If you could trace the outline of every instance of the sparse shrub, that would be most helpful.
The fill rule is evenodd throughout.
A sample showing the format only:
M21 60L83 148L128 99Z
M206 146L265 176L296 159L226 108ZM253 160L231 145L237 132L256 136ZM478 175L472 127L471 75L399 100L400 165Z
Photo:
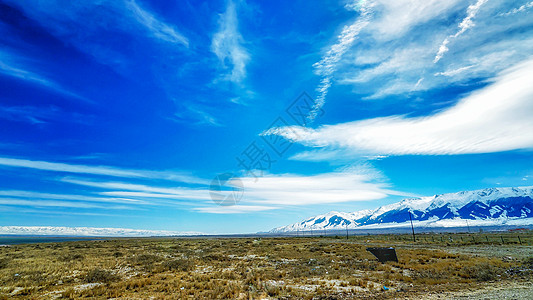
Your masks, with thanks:
M76 253L65 253L59 257L60 260L66 262L76 261L80 261L84 259L84 257L82 254Z
M61 295L62 298L71 299L75 299L75 290L72 288L68 288L68 289L62 292Z
M273 297L279 295L280 291L280 289L278 286L271 284L267 283L264 285L264 289L268 296Z
M201 256L202 261L203 260L212 261L219 261L217 262L225 261L229 261L229 258L225 255L214 253L216 254L208 254Z
M172 270L179 271L188 271L193 270L195 266L194 263L189 260L185 259L174 259L172 260L168 260L163 262L162 265L163 266L165 270L174 271Z
M28 279L33 283L37 284L38 285L45 285L43 284L47 283L47 276L39 271L34 271L32 272L25 273L27 274L27 279Z
M137 265L143 266L146 270L152 270L154 265L154 263L159 262L164 258L162 258L156 255L148 254L142 254L140 255L134 256L129 259L130 263Z
M0 269L6 268L11 260L10 258L0 258Z
M37 289L33 287L27 287L25 288L24 288L17 293L17 295L26 296L30 295Z
M109 289L106 286L102 285L90 289L86 289L79 292L79 298L97 298L102 299L103 297Z
M85 278L85 281L89 283L108 283L119 280L119 276L115 274L110 271L97 268L92 270L88 272Z
M471 278L475 279L479 281L487 281L496 280L503 272L503 270L495 266L487 264L483 264L481 265L477 265L463 268L462 275L467 278Z
M528 268L533 269L533 256L532 256L525 258L523 263L524 265L524 266Z

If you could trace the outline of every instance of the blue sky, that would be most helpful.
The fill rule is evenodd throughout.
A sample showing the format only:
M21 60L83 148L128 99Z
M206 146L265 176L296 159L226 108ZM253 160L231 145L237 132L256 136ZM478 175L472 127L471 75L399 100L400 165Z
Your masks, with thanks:
M389 204L403 198L490 187L532 185L533 162L533 1L450 0L348 1L205 1L0 1L0 221L0 226L78 226L223 233L263 231L332 210L353 211ZM243 194L236 205L220 206L211 200L210 186L215 175L228 172L235 175L228 186L243 185Z

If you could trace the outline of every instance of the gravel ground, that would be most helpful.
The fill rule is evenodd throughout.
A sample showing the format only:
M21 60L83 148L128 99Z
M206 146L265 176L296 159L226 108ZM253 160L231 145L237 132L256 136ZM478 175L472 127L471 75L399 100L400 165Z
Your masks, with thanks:
M533 246L503 245L476 245L454 246L438 246L423 244L418 245L397 245L396 248L399 249L403 248L407 249L411 249L415 248L420 249L432 249L445 251L451 253L491 257L511 257L515 259L524 259L533 255ZM374 246L379 247L381 244L368 244L368 246Z
M533 281L529 281L529 282L513 283L509 285L492 287L491 286L481 287L477 290L472 290L456 292L449 292L438 294L432 294L415 298L418 299L426 299L430 300L437 299L458 299L489 300L496 299L501 300L506 299L513 299L520 300L533 299Z
M453 253L458 253L472 255L484 255L490 257L512 257L516 259L521 259L533 256L533 246L519 246L497 245L475 245L468 247L452 247L440 248L446 251Z

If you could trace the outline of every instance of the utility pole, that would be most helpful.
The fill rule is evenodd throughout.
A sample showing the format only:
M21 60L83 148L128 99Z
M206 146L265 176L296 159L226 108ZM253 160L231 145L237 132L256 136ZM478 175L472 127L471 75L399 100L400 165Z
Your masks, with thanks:
M409 216L412 230L413 240L415 243L416 241L415 234L413 224L411 215L411 211L409 211Z
M346 231L346 238L348 241L349 236L348 229L348 223L345 223Z

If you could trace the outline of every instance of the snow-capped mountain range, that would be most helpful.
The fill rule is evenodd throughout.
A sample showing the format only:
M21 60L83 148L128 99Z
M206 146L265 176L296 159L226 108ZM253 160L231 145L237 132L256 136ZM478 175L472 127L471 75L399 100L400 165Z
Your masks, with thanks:
M415 226L436 227L492 226L497 225L533 225L533 186L528 187L506 188L491 188L479 190L444 194L427 197L408 199L372 210L364 210L350 213L338 212L334 211L307 219L301 222L272 229L270 233L277 233L316 230L332 230L349 229L406 227L410 225L410 214Z
M106 228L84 227L64 227L42 226L0 226L0 235L30 235L63 236L90 236L113 237L137 237L160 236L187 235L197 235L202 234L197 232L179 232L175 231L153 230L130 229L126 228Z

